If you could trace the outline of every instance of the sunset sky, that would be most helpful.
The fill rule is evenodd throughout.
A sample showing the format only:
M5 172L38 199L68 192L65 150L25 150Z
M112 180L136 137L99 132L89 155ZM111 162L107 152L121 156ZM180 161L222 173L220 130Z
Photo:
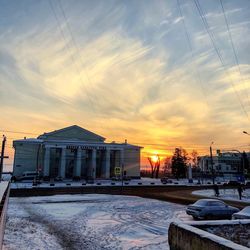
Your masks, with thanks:
M0 108L1 116L0 132L8 137L7 152L11 157L5 164L12 164L12 140L25 137L35 137L43 133L75 124L104 136L108 142L113 141L121 142L127 139L129 143L144 146L143 157L156 153L163 157L172 154L175 147L181 146L190 151L194 149L201 154L208 154L210 142L214 141L214 148L229 149L250 150L250 137L242 133L243 130L250 131L250 0L223 0L224 14L219 0L198 0L207 22L208 33L196 6L197 0L178 0L150 1L128 0L124 1L98 0L0 0ZM31 134L17 133L12 132L27 132ZM225 20L225 15L228 23L228 29Z

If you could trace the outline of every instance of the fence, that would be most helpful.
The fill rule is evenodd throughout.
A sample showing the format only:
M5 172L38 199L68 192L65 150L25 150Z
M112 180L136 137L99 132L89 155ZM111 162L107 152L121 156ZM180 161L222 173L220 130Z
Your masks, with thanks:
M7 211L8 202L10 189L9 184L9 182L1 182L0 185L0 201L1 199L0 206L0 250L2 249L2 245L4 236L5 227Z

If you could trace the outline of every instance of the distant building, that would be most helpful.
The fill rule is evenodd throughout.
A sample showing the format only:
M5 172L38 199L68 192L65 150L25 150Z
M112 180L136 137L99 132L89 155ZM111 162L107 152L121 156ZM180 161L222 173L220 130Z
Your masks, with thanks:
M13 175L17 177L22 176L24 172L31 171L35 171L44 177L51 178L60 177L64 179L77 177L84 178L103 178L107 179L113 177L121 175L122 168L125 175L132 178L140 178L140 153L141 147L126 143L105 143L105 138L78 126L74 125L62 129L40 135L35 139L24 139L12 141L15 151L13 171Z
M249 160L244 167L242 155L241 153L231 152L226 152L224 153L219 153L215 156L213 156L213 168L214 172L217 176L221 176L230 177L241 175L241 174L246 172L246 169L249 169ZM205 174L210 174L212 173L212 169L211 160L210 156L204 156L199 158L199 167L201 171ZM250 158L250 154L246 154L246 158Z

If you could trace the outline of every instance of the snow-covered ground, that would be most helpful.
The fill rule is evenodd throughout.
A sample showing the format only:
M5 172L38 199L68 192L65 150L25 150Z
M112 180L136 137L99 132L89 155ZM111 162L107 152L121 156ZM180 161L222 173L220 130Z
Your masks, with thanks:
M219 192L219 197L216 197L214 192L215 191L211 189L207 190L203 190L193 191L192 194L197 195L214 198L224 199L225 200L233 200L240 201L239 198L239 194L238 193L237 188L233 189L220 189ZM244 202L250 203L250 189L245 189L242 194L242 199L241 201Z
M67 249L165 249L169 249L168 244L168 229L169 225L172 220L192 220L185 212L185 206L150 199L146 199L138 197L110 195L88 194L89 195L60 195L40 197L16 198L10 198L8 209L8 217L4 239L4 249Z

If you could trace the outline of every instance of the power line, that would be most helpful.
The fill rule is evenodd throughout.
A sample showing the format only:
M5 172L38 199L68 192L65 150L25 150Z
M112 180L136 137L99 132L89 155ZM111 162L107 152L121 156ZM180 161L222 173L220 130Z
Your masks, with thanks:
M230 41L232 48L234 56L235 62L236 62L239 74L240 74L241 82L244 82L245 87L246 91L246 95L248 102L249 105L250 103L250 102L245 80L243 80L241 69L239 63L238 57L236 52L236 48L235 48L232 36L230 29L230 28L225 11L225 9L223 5L223 1L221 0L220 1L221 6L225 21L227 29L229 36Z
M37 135L37 134L32 133L28 132L20 131L4 130L1 130L0 128L0 132L7 133L11 133L22 134Z
M58 0L59 6L61 10L63 18L64 18L66 25L67 28L69 32L71 39L76 50L79 58L80 65L82 68L84 72L86 77L90 87L94 85L88 73L83 64L82 53L80 50L75 38L75 36L74 36L71 28L68 22L68 18L67 17L64 9L62 4L60 0ZM91 100L92 108L93 109L95 113L97 113L96 110L95 106L92 104L94 103L91 99L90 94L87 95L90 100ZM95 92L90 93L95 96L95 102L98 102L99 104L99 99L95 94ZM84 87L86 91L86 88L84 84L83 83L83 87ZM80 74L81 76L81 71ZM100 104L99 105L100 107Z
M195 77L198 84L201 88L201 90L204 96L206 101L206 105L208 106L208 102L206 93L203 85L202 82L201 78L194 55L193 48L186 24L183 13L181 8L180 1L181 0L177 0L177 4L180 15L183 25L185 31L185 35L188 45L189 48L191 52L191 56L193 60L195 63L196 68L195 73Z
M197 8L199 14L201 18L205 28L208 34L213 46L216 53L222 65L224 72L227 73L225 64L221 54L219 50L216 45L215 41L215 37L214 37L213 33L210 28L203 11L200 5L199 0L194 0L195 5ZM248 114L243 103L242 102L240 97L238 93L232 80L230 74L229 76L231 85L232 85L234 92L236 95L243 111L247 117L250 122L249 114L248 116Z
M84 81L83 82L81 71L80 71L76 62L75 56L71 55L70 48L70 43L67 42L66 36L61 26L59 18L54 7L52 3L52 0L49 0L50 6L50 7L55 18L60 31L62 37L65 43L66 49L67 49L70 56L72 62L75 67L76 70L79 76L79 78L82 84L83 88L84 88L87 95L86 95L91 107L92 107L92 110L95 111L94 108L93 102L90 95L88 90L85 86ZM71 39L75 45L74 38L73 40L71 36ZM65 21L67 26L68 28L67 20ZM59 3L60 5L60 0ZM63 16L65 16L64 14Z
M177 143L177 145L173 145L173 143L169 144L165 143L150 143L139 141L132 141L127 144L135 145L150 146L154 146L159 148L172 149L178 147L180 147L180 143ZM194 145L185 143L181 143L181 147L191 149L206 149L207 147L208 146L198 145ZM248 144L243 144L238 145L234 145L237 147L246 147L250 145ZM7 137L8 141L9 139L16 140L24 140L24 139L9 137ZM228 144L220 144L217 146L222 147L226 146L227 147L232 147ZM124 142L122 141L116 141L117 144L124 144ZM11 132L21 133L25 133L27 132L22 132L12 131ZM113 142L111 142L106 142L106 144L109 144ZM11 147L9 146L8 146L6 147Z

